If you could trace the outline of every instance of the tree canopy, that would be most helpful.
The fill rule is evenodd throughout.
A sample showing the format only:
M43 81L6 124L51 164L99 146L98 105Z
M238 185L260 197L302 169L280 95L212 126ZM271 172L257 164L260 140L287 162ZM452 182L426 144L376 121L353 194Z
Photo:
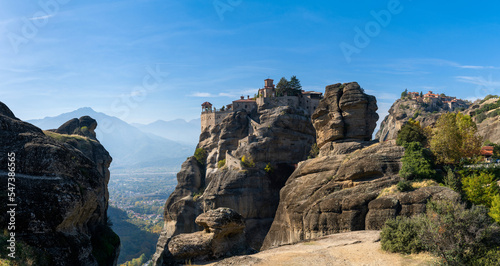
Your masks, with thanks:
M480 154L481 144L481 139L477 134L477 129L476 125L472 120L470 116L459 113L446 113L441 115L435 125L430 143L431 150L435 154L436 158L439 163L458 163L463 158L469 158Z
M403 125L401 129L398 132L397 138L396 141L397 145L402 146L406 146L408 143L413 142L418 142L425 146L427 141L427 137L424 132L424 129L420 126L420 122L416 121L412 119L409 119L409 121Z
M300 81L295 75L291 77L290 81L289 81L284 77L281 78L276 87L276 92L277 96L282 96L286 95L290 96L299 95L302 89L302 87L300 83Z

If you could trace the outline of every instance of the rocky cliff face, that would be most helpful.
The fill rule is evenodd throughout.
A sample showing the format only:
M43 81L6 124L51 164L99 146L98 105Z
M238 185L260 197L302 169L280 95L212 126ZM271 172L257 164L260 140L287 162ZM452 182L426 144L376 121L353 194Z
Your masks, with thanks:
M444 113L451 111L445 106L429 106L423 103L419 103L414 100L406 99L398 99L392 106L389 111L389 115L385 117L375 138L381 141L396 139L398 132L405 123L411 118L419 122L423 127L434 126L438 118ZM477 115L478 110L488 105L492 105L498 102L499 98L495 97L487 100L478 100L470 105L466 108L460 111L471 116L477 125L478 133L485 140L489 140L495 143L500 143L500 108L492 108L482 113L482 115Z
M494 143L500 143L500 107L497 107L500 100L498 97L482 100L478 100L471 105L465 112L467 114L472 116L474 121L477 125L478 133L485 141L488 140ZM495 107L486 108L489 109L481 114L477 111L492 105Z
M106 150L95 138L93 131L97 125L93 119L86 117L79 119L94 125L82 129L94 137L89 137L84 134L72 135L67 134L80 133L75 131L58 133L49 131L44 132L35 126L17 119L7 106L0 102L0 175L3 187L7 188L8 171L7 167L8 153L15 153L16 164L15 191L16 212L15 219L15 238L19 246L16 255L21 258L24 252L33 252L28 259L39 265L115 265L119 250L119 238L107 225L108 190L107 186L110 176L108 168L111 162L111 158ZM6 230L7 220L5 204L2 204L2 224ZM7 194L2 193L2 202L8 202Z
M202 165L192 157L182 164L182 168L178 175L178 185L165 204L165 226L158 242L157 251L153 259L156 265L164 265L172 261L167 246L172 237L180 234L196 232L204 229L195 223L195 218L203 212L223 207L230 208L241 214L245 221L245 240L252 248L259 249L273 220L279 200L279 191L293 171L296 163L305 159L315 139L315 133L309 117L305 115L305 110L288 107L278 107L270 109L259 110L253 113L242 111L235 112L221 123L202 132L198 146L208 154Z
M338 84L326 88L325 97L312 117L316 129L320 153L318 157L301 162L280 192L280 201L274 221L261 249L266 249L303 240L312 239L337 232L371 229L380 229L385 221L398 215L410 216L425 211L425 203L429 198L444 197L459 197L448 188L432 187L423 188L410 193L398 193L381 197L382 190L399 182L400 159L404 153L404 148L395 145L394 141L379 143L369 140L374 128L377 117L371 113L377 109L374 97L366 95L356 83L342 85ZM348 103L342 98L349 94ZM351 124L357 126L345 126Z
M389 110L389 115L385 117L380 126L379 130L376 134L375 139L383 141L396 139L398 132L405 123L411 118L417 121L419 121L422 127L433 126L441 114L450 111L442 106L429 106L424 103L422 103L409 99L398 99L391 107Z

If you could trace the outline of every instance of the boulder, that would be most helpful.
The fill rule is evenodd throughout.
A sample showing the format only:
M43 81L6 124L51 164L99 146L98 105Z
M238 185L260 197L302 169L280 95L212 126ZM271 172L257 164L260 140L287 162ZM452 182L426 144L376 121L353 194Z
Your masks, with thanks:
M193 261L203 261L217 259L230 256L246 254L251 251L246 242L244 232L245 225L243 217L232 209L226 208L218 208L199 215L196 219L196 223L204 228L203 231L187 234L182 234L172 237L168 244L168 249L174 260L178 262Z

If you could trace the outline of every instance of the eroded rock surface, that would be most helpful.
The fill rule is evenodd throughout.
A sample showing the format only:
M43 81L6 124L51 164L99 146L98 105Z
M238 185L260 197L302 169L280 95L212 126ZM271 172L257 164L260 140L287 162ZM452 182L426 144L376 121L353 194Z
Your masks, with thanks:
M7 188L8 174L7 164L9 153L15 153L16 164L15 199L18 206L16 213L16 242L24 244L34 251L33 262L38 265L109 265L116 264L119 250L119 239L106 224L106 214L108 203L108 194L107 185L110 176L108 168L112 160L108 153L97 140L78 135L73 136L51 132L45 132L30 124L17 119L5 105L0 102L0 178L3 187ZM5 203L2 207L1 224L7 228ZM2 202L7 202L6 190L2 190Z
M385 221L398 215L409 216L424 212L426 199L436 197L457 197L456 193L446 188L423 188L413 192L378 198L383 190L395 184L400 180L399 174L404 148L396 145L394 140L381 143L375 141L368 141L373 132L377 116L369 114L377 109L374 97L365 95L356 83L329 86L319 107L313 115L313 123L316 129L320 152L318 157L301 162L280 191L280 202L273 224L266 237L261 250L311 239L339 232L372 229L380 229ZM346 90L353 90L348 102L355 106L354 111L340 111ZM345 116L344 112L356 113L354 122L349 121L353 117ZM354 125L358 130L350 129L349 124Z
M317 143L319 148L332 141L343 139L349 139L370 140L378 118L376 100L374 96L365 94L363 89L356 82L330 85L325 88L325 96L312 116L313 122L317 132Z
M245 227L245 239L252 248L259 249L272 223L279 200L279 191L295 168L295 164L305 159L315 138L315 133L310 118L303 109L288 107L278 107L248 113L244 111L238 111L225 118L221 124L208 128L201 133L198 148L206 150L207 156L206 160L202 165L192 157L187 160L178 174L178 185L165 204L165 225L157 245L157 251L153 258L155 265L166 265L169 259L168 243L173 236L184 233L192 233L203 229L195 223L196 217L204 212L222 207L231 208L244 217ZM246 166L240 161L245 156Z
M228 208L219 208L202 214L196 218L196 223L204 228L203 231L187 234L182 234L172 237L168 244L168 248L174 261L179 262L205 260L212 260L224 257L246 254L251 252L245 239L244 231L245 225L244 218L235 211Z

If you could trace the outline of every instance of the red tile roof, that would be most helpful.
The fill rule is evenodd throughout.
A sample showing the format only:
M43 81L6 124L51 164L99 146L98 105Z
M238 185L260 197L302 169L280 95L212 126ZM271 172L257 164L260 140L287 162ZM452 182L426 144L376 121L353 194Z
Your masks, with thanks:
M245 99L241 100L236 100L232 102L254 102L255 104L255 100L251 99Z
M493 155L494 147L490 146L485 146L483 147L482 147L481 151L481 155L486 156L491 156Z

